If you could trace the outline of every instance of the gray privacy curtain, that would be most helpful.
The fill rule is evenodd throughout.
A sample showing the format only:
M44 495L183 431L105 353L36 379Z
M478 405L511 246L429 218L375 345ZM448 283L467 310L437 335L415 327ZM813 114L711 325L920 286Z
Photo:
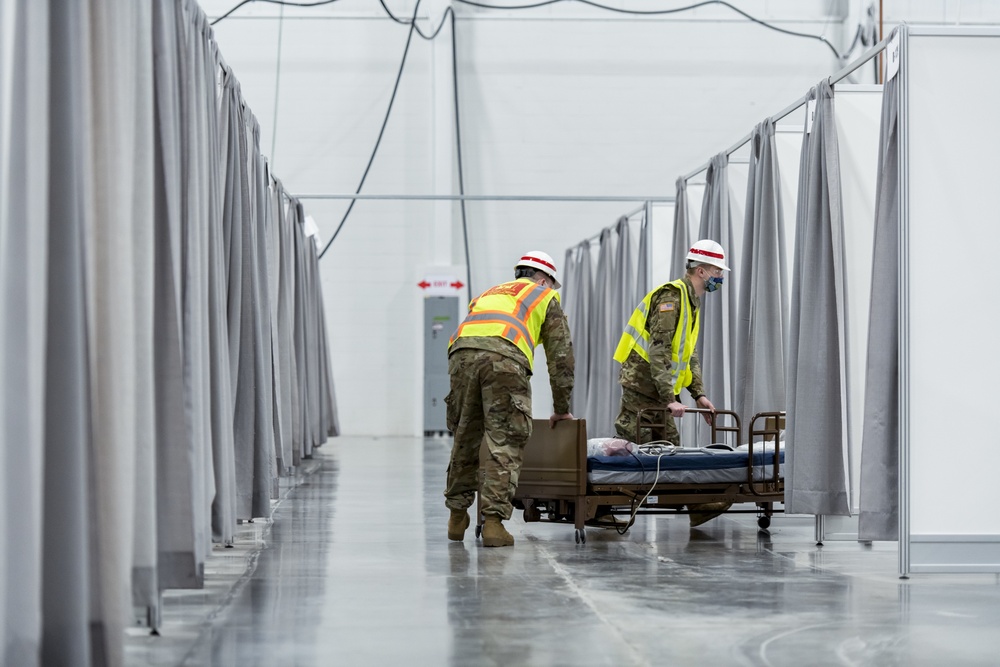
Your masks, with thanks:
M815 116L810 130L807 117L801 158L790 308L790 321L786 387L787 397L786 511L793 513L849 515L847 453L850 432L846 407L846 323L843 221L839 158L832 87L827 80L810 91L809 99L816 99Z
M690 238L689 218L687 194L687 182L683 177L679 177L676 182L676 194L674 214L674 225L672 235L670 274L671 281L682 276L686 270L686 255L692 244Z
M646 214L652 208L646 208L643 213L640 224L636 264L635 280L633 294L635 306L652 288L651 284L652 266L652 222ZM623 329L632 313L633 305L628 308L622 325Z
M90 620L95 662L118 664L124 659L119 639L131 617L133 599L147 600L155 586L150 571L154 513L153 496L137 486L150 480L155 442L150 428L155 410L152 354L153 300L153 165L152 8L148 2L123 5L114 1L90 2L90 56L92 164L83 163L82 169L90 174L94 213L86 232L86 273L87 351L89 355L91 450L90 482L93 493L90 536L97 541L92 551L97 579L97 617ZM136 597L131 592L137 562L151 575L138 583ZM65 547L59 538L56 549Z
M562 288L562 301L569 325L573 344L575 361L575 378L572 396L571 412L578 417L584 417L588 400L588 382L590 362L590 342L589 338L590 304L593 286L591 266L592 265L591 244L589 240L565 251L565 278Z
M782 410L785 406L785 372L784 357L788 328L788 288L786 281L785 237L773 121L768 119L756 127L752 135L749 177L746 200L744 232L738 281L733 281L738 289L738 316L735 347L737 361L735 379L734 408L747 425L754 414L764 411Z
M256 123L240 96L226 97L220 79L225 69L205 16L194 0L155 0L151 3L53 3L42 0L10 0L0 12L0 303L0 467L5 504L16 511L0 513L0 665L121 665L124 629L134 624L133 605L144 607L155 625L163 588L202 586L204 563L214 541L231 542L237 517L236 466L250 455L261 513L268 514L276 479L278 454L295 459L284 443L295 405L300 406L309 452L338 430L315 243L302 232L302 208L271 183L257 142ZM238 451L233 431L251 409L254 429L250 454ZM247 289L254 303L240 310L238 338L230 338L229 303ZM230 358L245 360L254 382L240 387ZM239 200L239 215L226 218L229 177ZM237 404L233 385L248 406Z
M615 259L614 236L612 228L606 228L600 233L598 260L591 303L591 319L588 326L591 357L587 383L588 406L584 414L588 423L588 433L592 433L595 437L611 435L613 431L613 412L618 406L612 404L612 384L617 381L617 376L613 371L613 351L622 330L614 326L616 318L614 299L616 276L614 263Z
M701 329L699 337L699 355L705 388L708 397L718 409L730 409L734 404L733 378L736 365L735 353L736 333L736 299L733 276L738 275L739 265L735 258L728 180L728 154L722 152L711 159L706 174L706 184L699 231L699 239L711 239L723 245L731 272L726 275L727 285L713 294L703 295L701 302ZM700 429L699 444L708 444L710 439L709 429Z
M895 77L884 84L880 134L880 147L876 198L874 247L866 379L866 401L863 426L861 461L859 540L898 540L898 450L899 446L898 409L898 252L897 247L899 223L898 193L899 175L898 149L899 79Z
M193 199L199 192L189 171L202 167L197 158L200 137L194 124L186 121L200 92L193 52L186 47L192 27L184 4L160 0L154 4L154 49L157 130L156 235L154 342L157 408L156 421L157 462L156 473L158 533L158 576L160 588L201 587L207 544L203 543L204 426L202 405L193 403L194 399L204 400L199 363L203 355L200 302L203 293L199 275L202 238L198 225L201 215Z
M567 252L567 264L572 266L572 282L564 286L567 290L566 305L577 362L574 390L574 416L587 418L589 432L597 436L614 434L614 422L620 407L619 365L612 357L624 327L636 306L650 289L650 226L644 210L638 222L638 240L633 242L633 220L623 215L614 225L601 231L598 238L598 259L595 278L591 283L591 240L584 241Z
M90 77L90 11L80 5L50 12L48 152L48 273L42 303L48 305L44 363L40 367L44 384L44 410L43 513L39 525L43 539L39 550L29 555L41 561L40 587L32 590L41 600L41 664L57 662L88 664L108 650L109 631L123 632L123 625L106 616L113 592L108 569L98 561L114 544L108 519L92 479L115 477L101 466L111 463L105 452L97 453L91 425L103 415L95 414L88 353L88 284L86 248L95 213L94 187L97 175L88 166L96 144L107 137L91 137L95 87ZM4 449L21 448L27 443L4 440ZM33 664L38 655L21 654L22 664ZM8 617L24 613L16 606L8 609ZM61 632L68 634L69 646L61 644ZM3 320L16 315L5 312ZM20 502L8 507L24 507Z
M0 15L0 72L10 76L9 80L0 75L0 268L0 435L0 471L4 506L19 510L0 512L0 525L4 538L0 560L0 661L4 664L37 664L42 632L42 541L45 449L47 302L49 254L49 101L50 61L49 10L47 4L31 0L12 0ZM76 563L70 575L79 588L67 589L66 617L52 621L69 628L67 650L89 654L85 633L75 623L86 619L87 610L79 605L87 598L86 563ZM77 548L86 534L73 533L69 537ZM67 489L69 494L82 494L78 485ZM80 517L76 513L65 521L74 522ZM87 507L81 503L77 512L84 513Z

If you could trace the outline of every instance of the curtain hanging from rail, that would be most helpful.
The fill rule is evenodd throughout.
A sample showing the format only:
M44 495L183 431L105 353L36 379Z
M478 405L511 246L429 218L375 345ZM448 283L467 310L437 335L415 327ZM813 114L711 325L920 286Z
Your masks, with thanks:
M0 274L0 443L19 443L19 447L0 446L0 471L4 504L19 511L0 512L0 530L4 537L0 559L0 653L3 664L36 664L42 631L42 600L39 594L44 567L41 558L44 482L46 384L44 380L48 318L47 314L49 155L49 11L47 5L33 0L16 0L6 4L0 18L0 77L9 72L9 79L0 78L0 265L4 270ZM87 613L76 604L88 594L74 588L67 591L67 618L66 655L89 654L87 638L74 623L74 613ZM73 507L70 498L68 522L76 522L87 509L82 502ZM87 563L73 563L68 576L75 581L87 571ZM77 484L67 489L67 496L84 493ZM68 537L77 545L85 536L72 531Z
M632 237L628 216L621 216L614 227L615 235L615 257L614 270L615 278L612 284L611 327L610 351L606 357L602 355L601 362L609 365L609 377L608 390L607 435L613 434L613 425L620 408L621 394L621 387L618 381L621 365L613 359L614 351L623 330L639 300L645 296L645 291L637 297L636 264L633 257L637 254L633 247Z
M94 654L105 658L110 665L123 662L120 638L131 618L134 600L146 603L155 589L151 563L155 506L152 494L138 489L137 478L146 483L153 477L155 398L152 353L153 319L153 188L152 7L141 2L124 8L118 2L90 2L90 61L92 162L81 167L92 171L93 215L87 234L87 310L92 443L91 484L94 512L90 522L98 585L98 622L90 620ZM80 25L72 25L70 32L80 32Z
M898 247L899 212L898 203L899 167L898 154L899 78L895 77L884 84L880 133L880 147L878 173L866 381L866 401L863 428L861 461L859 540L898 540L898 450L899 446L898 409Z
M637 303L650 290L650 245L651 227L644 208L637 212L642 217L623 216L612 226L601 231L598 238L598 256L595 280L591 280L593 250L589 239L568 250L566 254L567 275L564 284L565 306L573 340L576 368L572 411L575 416L587 419L589 433L609 435L614 433L614 422L620 407L619 364L613 360L614 351L626 323Z
M739 263L735 258L732 219L729 197L728 174L728 154L720 153L712 158L707 169L706 182L699 233L699 239L711 239L721 244L725 250L731 272L727 274L728 285L715 293L703 295L701 302L701 333L699 339L699 353L705 390L709 398L718 409L731 409L734 403L733 377L736 366L735 354L736 326L736 297L733 293L733 276L738 275ZM709 444L710 429L700 429L698 443Z
M205 16L194 0L162 0L125 6L105 0L63 6L41 0L11 0L0 14L0 225L0 436L11 447L0 447L0 476L7 505L19 510L0 514L0 662L7 664L123 664L123 630L134 623L132 606L146 607L154 624L162 588L200 586L212 540L232 542L236 516L234 425L244 416L236 405L237 370L229 361L251 352L254 474L264 474L257 511L269 515L279 449L286 461L285 428L301 406L301 452L309 452L338 430L315 243L304 234L302 206L270 190L253 118L241 96L219 86L221 59ZM252 307L242 309L234 340L226 308L249 285ZM243 317L247 317L252 334L242 335Z
M652 222L648 217L652 207L646 207L643 211L639 227L639 234L636 263L634 298L632 308L652 289L651 281L652 277ZM626 313L622 326L623 330L631 314L631 309Z
M790 306L790 323L786 389L787 395L786 511L795 513L849 515L848 469L849 427L847 411L845 274L843 218L838 145L834 111L834 92L829 82L825 81L810 91L808 100L815 100L815 114L810 128L808 113L803 141Z
M737 357L735 384L734 409L745 421L758 412L783 410L785 405L785 376L784 357L788 326L788 296L786 280L785 235L773 122L768 118L756 127L752 135L743 242L738 280L733 281L738 288Z
M44 433L42 541L33 557L41 560L41 661L89 662L108 649L108 633L124 628L104 615L113 583L104 579L105 570L97 560L106 550L109 525L90 475L108 480L108 458L96 456L91 425L93 397L88 354L88 301L87 248L95 217L93 190L97 174L87 166L93 155L89 124L93 111L93 82L89 78L90 36L74 29L94 19L88 8L77 6L50 13L50 63L48 206L48 274L41 302L47 306L44 371ZM53 630L65 624L76 655L70 653ZM4 440L6 450L16 441L18 450L29 442ZM25 611L14 606L8 613L21 615ZM95 427L107 426L99 415ZM10 507L25 507L20 501Z
M598 258L594 286L589 333L591 359L588 377L588 401L585 415L588 423L588 431L601 436L613 434L613 412L618 406L612 404L612 383L617 382L617 375L614 371L613 350L621 331L615 328L614 294L617 278L615 271L615 240L612 228L606 228L600 233Z
M565 256L566 278L563 282L562 292L564 309L570 327L575 359L574 386L572 395L571 412L579 418L585 417L588 398L588 385L590 354L589 326L591 293L593 288L591 267L592 263L591 244L589 240L567 250Z
M154 348L156 376L157 508L158 577L160 589L201 587L206 548L203 518L205 445L201 407L188 402L195 397L203 398L199 369L195 364L202 356L198 310L201 291L198 276L201 239L197 223L201 217L192 202L198 186L186 170L198 170L199 136L190 122L185 122L199 93L194 53L186 48L192 28L183 4L160 0L154 6L154 35L157 118L156 154L158 176L156 184L156 291Z
M679 177L676 182L676 195L674 213L674 226L672 232L671 260L669 276L673 280L683 276L686 270L686 255L691 246L690 235L690 222L688 210L687 189L687 180L683 177Z

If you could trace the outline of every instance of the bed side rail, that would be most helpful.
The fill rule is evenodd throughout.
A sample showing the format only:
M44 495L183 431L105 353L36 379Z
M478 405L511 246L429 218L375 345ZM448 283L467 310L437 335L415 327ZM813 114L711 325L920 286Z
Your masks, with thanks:
M759 412L750 419L749 429L747 471L747 483L750 491L754 496L772 495L777 491L780 480L780 434L785 428L785 419L786 413L783 411ZM762 481L759 488L753 477L754 471L754 440L759 437L766 442L774 442L774 452L771 477ZM759 425L763 419L763 427Z
M718 409L714 410L688 407L685 413L702 414L711 415L710 421L712 430L711 435L712 442L718 442L718 435L722 433L732 433L735 437L735 441L737 445L741 444L741 422L738 414L734 411ZM667 418L671 415L666 407L657 407L653 408L643 408L638 411L637 418L637 426L634 443L643 444L641 440L641 432L643 428L665 428ZM724 425L719 422L721 417L731 417L732 421L731 425Z

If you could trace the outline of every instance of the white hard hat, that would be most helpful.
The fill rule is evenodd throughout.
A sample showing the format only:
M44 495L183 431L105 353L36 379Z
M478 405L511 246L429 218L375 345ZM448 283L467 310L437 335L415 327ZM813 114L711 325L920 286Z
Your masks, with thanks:
M527 267L539 270L546 274L553 280L556 289L562 287L557 277L557 271L555 263L551 256L544 252L540 251L530 251L525 253L515 265L515 268L520 267Z
M696 242L690 249L686 258L689 261L712 265L720 268L726 271L730 270L725 261L725 253L722 246L713 240L704 239Z

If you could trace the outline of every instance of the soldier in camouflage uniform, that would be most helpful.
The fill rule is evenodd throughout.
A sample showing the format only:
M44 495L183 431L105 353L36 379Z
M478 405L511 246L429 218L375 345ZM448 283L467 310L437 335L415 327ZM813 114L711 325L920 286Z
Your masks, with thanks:
M693 350L688 365L691 377L678 380L677 367L680 362L673 347L682 325L682 313L689 313L696 323L700 315L700 299L706 293L721 288L723 271L728 271L721 246L712 241L703 240L696 243L689 251L686 274L679 280L659 286L648 295L640 307L645 313L645 331L648 335L648 360L643 357L638 344L629 349L622 345L630 336L628 326L618 351L628 350L625 359L618 358L622 365L619 381L622 387L620 411L615 423L616 433L620 437L634 442L637 436L637 427L641 427L638 443L661 439L680 447L681 441L674 419L683 416L686 406L680 402L674 391L685 387L699 408L715 411L714 406L705 394L697 352ZM724 512L731 505L727 503L707 503L699 505L689 505L691 525L698 525ZM654 427L637 424L639 411L645 408L660 408L667 407L666 427ZM693 334L696 343L698 328L695 324ZM711 418L706 413L705 420L711 424ZM650 420L644 415L643 422Z
M536 251L525 253L515 268L515 280L493 287L472 301L469 313L454 336L449 349L450 392L446 399L448 428L455 434L444 496L451 515L448 525L448 539L461 541L469 524L468 510L477 494L481 444L485 442L489 452L481 494L481 507L485 521L482 532L484 546L511 546L514 540L500 522L510 518L524 447L532 430L531 374L534 346L544 344L554 404L550 424L563 419L572 419L569 408L574 376L574 359L569 328L558 298L555 266L547 254Z

